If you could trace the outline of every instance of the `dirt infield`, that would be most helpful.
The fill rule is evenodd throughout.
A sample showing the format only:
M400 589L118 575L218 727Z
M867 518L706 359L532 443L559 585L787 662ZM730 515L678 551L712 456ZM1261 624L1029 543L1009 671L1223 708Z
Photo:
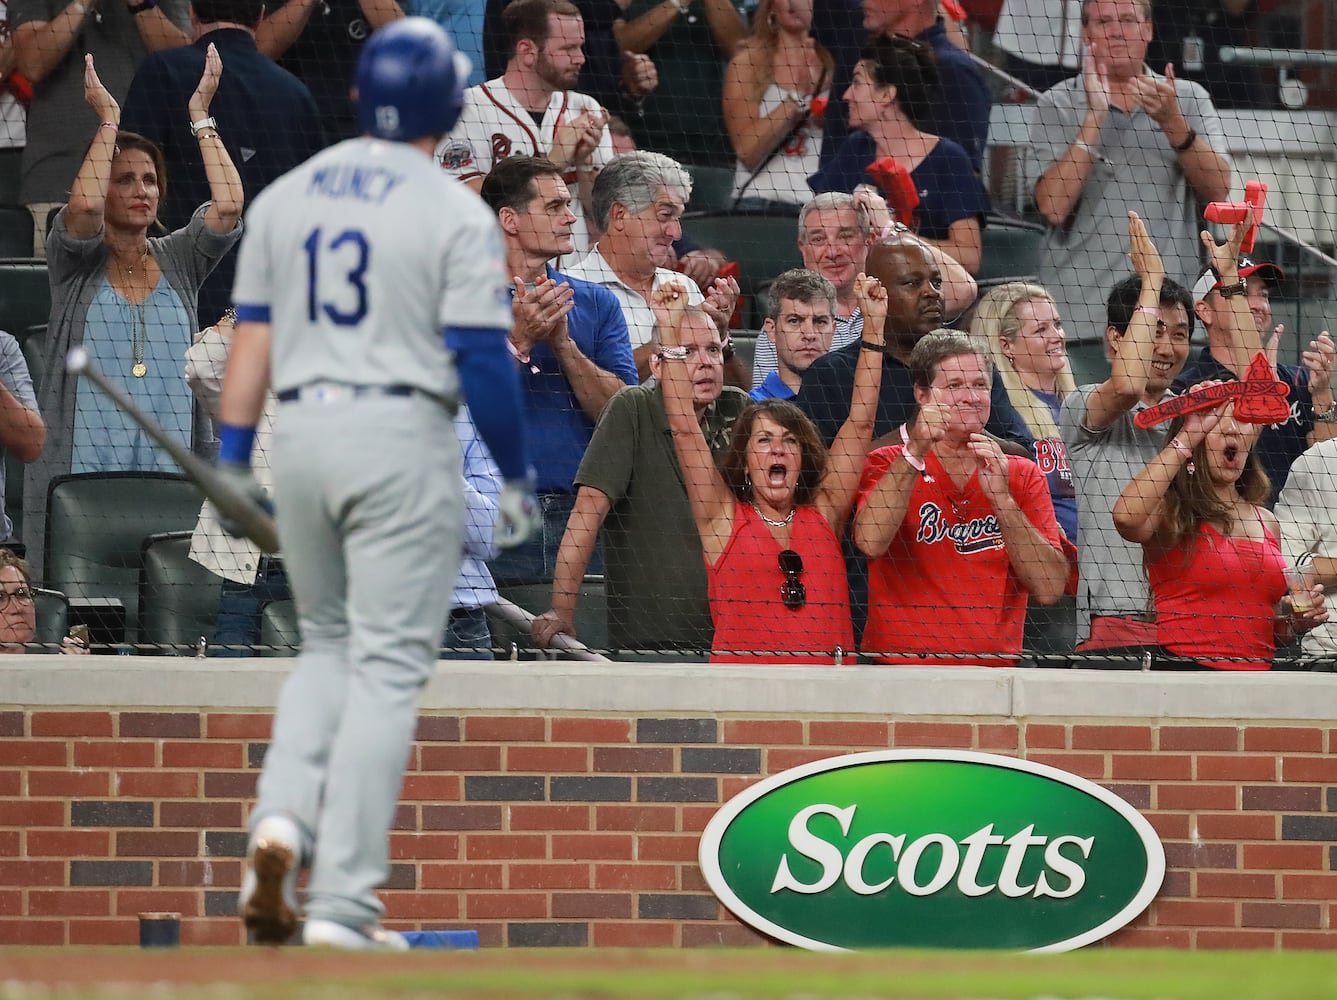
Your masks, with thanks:
M426 997L680 998L724 1000L765 997L804 998L897 998L901 1000L1020 1000L1068 998L1103 1000L1330 1000L1337 977L1337 955L1308 953L1200 953L1098 950L1051 956L967 952L897 952L821 955L786 949L621 951L617 950L502 950L475 952L418 951L403 955L360 956L307 950L198 948L146 951L129 948L55 948L47 949L0 949L0 1000L104 1000L108 998L262 1000L285 998L409 998Z

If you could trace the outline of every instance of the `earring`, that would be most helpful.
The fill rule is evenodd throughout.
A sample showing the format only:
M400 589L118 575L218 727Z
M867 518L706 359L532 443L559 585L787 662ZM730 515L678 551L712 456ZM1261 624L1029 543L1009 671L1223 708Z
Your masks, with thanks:
M753 491L753 485L750 477L750 473L745 472L744 479L744 489L746 494L750 496Z

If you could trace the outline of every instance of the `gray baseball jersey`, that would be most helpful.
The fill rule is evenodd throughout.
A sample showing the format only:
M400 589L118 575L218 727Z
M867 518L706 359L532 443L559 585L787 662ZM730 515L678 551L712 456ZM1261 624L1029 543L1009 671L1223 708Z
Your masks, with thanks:
M277 393L317 381L410 385L450 400L458 394L457 376L436 332L444 326L508 328L510 324L509 288L496 218L473 193L444 175L429 156L404 144L359 138L330 147L270 186L256 200L247 217L248 234L241 248L233 297L245 319L247 305L269 306L272 331L271 385Z
M234 294L240 319L271 323L271 383L281 399L274 423L274 493L278 528L302 635L302 653L281 694L251 824L273 814L293 818L314 845L306 915L358 928L377 922L383 910L375 891L388 875L388 839L414 731L417 694L433 670L465 539L461 454L450 410L459 382L440 334L442 326L508 328L510 315L501 242L495 219L473 192L442 174L430 155L407 145L365 138L344 141L291 172L264 192L250 211ZM314 393L284 400L284 391L321 382L415 387L420 393Z

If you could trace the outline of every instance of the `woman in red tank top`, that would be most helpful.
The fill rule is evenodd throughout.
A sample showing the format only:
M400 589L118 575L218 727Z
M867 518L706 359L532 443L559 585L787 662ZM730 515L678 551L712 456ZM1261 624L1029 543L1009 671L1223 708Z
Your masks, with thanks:
M1158 648L1153 655L1153 666L1173 669L1270 670L1277 642L1286 642L1328 620L1323 591L1318 584L1288 595L1278 521L1262 504L1269 495L1269 481L1252 449L1259 428L1237 421L1230 403L1213 410L1181 416L1171 424L1167 445L1125 488L1112 513L1122 537L1141 543L1156 610Z
M685 326L714 323L703 310L688 307L683 289L667 282L654 292L665 406L707 568L710 604L715 630L711 662L831 663L838 650L854 651L844 562L838 538L849 515L872 430L882 375L883 327L887 309L886 292L877 280L860 274L855 289L864 319L863 339L872 348L859 352L850 413L827 454L813 423L790 401L770 400L748 407L735 422L731 441L717 469L695 415L687 366L673 363L687 358L687 349L681 346Z

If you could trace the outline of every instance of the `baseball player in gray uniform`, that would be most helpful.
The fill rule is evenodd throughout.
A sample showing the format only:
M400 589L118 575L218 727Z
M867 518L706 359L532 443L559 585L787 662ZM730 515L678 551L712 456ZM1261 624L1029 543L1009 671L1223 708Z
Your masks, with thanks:
M517 377L505 342L511 319L502 245L495 218L474 193L441 173L432 150L460 113L464 70L445 31L423 18L406 18L377 31L362 51L356 78L362 136L325 150L266 189L251 208L234 290L238 321L220 402L220 468L247 484L253 434L268 384L278 397L272 460L277 524L298 612L304 647L281 693L250 825L250 859L240 895L240 910L255 942L278 943L289 939L297 922L297 869L310 864L304 942L355 950L403 950L406 939L379 926L383 908L374 891L388 875L388 838L415 727L417 696L433 669L462 552L464 510L461 455L452 420L461 387L479 431L506 480L499 500L498 543L516 545L532 530L534 502L523 442Z

